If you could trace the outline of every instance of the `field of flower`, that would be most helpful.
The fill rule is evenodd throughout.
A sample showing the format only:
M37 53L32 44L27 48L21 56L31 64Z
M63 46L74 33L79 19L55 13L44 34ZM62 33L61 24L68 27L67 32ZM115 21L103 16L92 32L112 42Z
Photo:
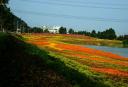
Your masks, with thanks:
M90 76L93 75L97 77L102 77L104 80L105 84L111 84L110 87L128 87L128 58L123 57L109 52L105 52L98 50L90 48L77 45L78 43L83 44L83 43L92 44L100 44L98 45L105 44L109 43L111 47L112 45L116 44L120 45L121 42L117 41L113 40L115 41L106 40L102 40L86 36L80 35L70 35L50 34L22 34L22 35L25 39L25 41L32 44L37 46L41 49L44 49L48 51L50 55L61 60L74 69L79 71L80 72L85 74L92 73L88 75ZM73 65L72 62L76 62L80 67L77 69L77 65ZM86 67L84 70L83 67ZM67 61L71 61L71 62L67 62ZM71 65L73 66L70 66Z

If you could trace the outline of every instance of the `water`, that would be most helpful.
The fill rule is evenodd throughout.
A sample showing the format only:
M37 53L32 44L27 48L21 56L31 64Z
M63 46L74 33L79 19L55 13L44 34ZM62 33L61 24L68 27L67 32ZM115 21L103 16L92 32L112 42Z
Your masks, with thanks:
M128 57L128 48L121 48L111 47L101 46L87 45L86 46L86 47L93 48L99 50L106 51L107 52L111 52L115 54L117 54L121 56Z

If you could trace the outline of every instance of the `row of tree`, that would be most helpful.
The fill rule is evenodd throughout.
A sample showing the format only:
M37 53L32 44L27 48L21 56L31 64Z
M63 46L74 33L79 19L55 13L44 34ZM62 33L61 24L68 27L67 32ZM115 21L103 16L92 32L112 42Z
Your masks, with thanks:
M97 33L95 30L92 30L92 32L82 31L75 32L73 29L69 29L69 34L74 34L85 35L97 38L106 39L116 39L117 36L114 30L115 29L110 28L102 32L98 31Z
M10 10L11 9L7 7L8 0L1 0L0 3L0 31L7 32L28 32L29 27L26 22L21 19L13 14Z
M128 47L128 35L121 35L116 39L123 41L123 43L124 47Z
M59 34L68 34L66 33L73 34L84 35L93 37L103 39L107 39L114 40L112 39L124 40L128 39L128 35L121 36L117 36L114 29L110 28L105 30L106 31L99 32L101 31L96 32L95 30L90 31L92 32L82 31L76 31L78 32L75 31L71 28L67 31L66 27L60 27L59 32ZM32 33L32 32L35 33L49 33L48 29L44 29L44 30L38 27L34 27L30 29L29 32Z
M76 34L85 35L97 38L104 39L108 39L113 40L114 39L121 40L123 42L123 46L126 47L128 47L128 35L125 35L117 36L114 29L110 28L102 32L98 31L97 33L95 30L92 30L92 32L82 31L74 32L74 30L73 29L69 29L69 33L72 34Z

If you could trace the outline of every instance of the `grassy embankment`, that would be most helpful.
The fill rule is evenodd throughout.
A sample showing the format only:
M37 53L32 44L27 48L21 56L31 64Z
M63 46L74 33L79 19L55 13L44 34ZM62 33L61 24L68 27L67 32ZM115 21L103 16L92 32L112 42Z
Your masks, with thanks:
M44 51L39 49L35 46L28 44L24 42L22 37L18 36L13 36L8 34L0 33L0 87L66 87L72 87L72 86L69 81L66 80L65 77L64 77L56 72L55 70L49 67L50 63L47 66L46 60L49 61L53 58L49 56L48 57L48 53Z
M78 46L70 44L65 44L54 39L50 39L49 35L22 35L27 39L23 39L27 42L34 44L35 46L28 44L23 41L22 37L18 36L12 36L4 34L0 34L0 56L1 60L0 81L0 85L1 87L5 86L12 87L61 87L73 87L71 86L78 87L127 87L128 85L128 66L127 59L113 54L106 55L106 53L92 49L87 48L83 48L80 46ZM47 52L43 50L43 49L47 50ZM95 54L92 52L95 51Z
M81 36L67 35L63 35L41 34L24 34L23 37L26 38L26 42L33 44L37 46L41 49L43 49L47 50L49 57L50 55L50 60L49 62L49 58L46 63L53 69L55 70L69 80L71 83L72 84L79 87L88 87L127 87L128 85L128 59L115 54L110 53L97 50L85 47L79 46L74 44L64 43L63 40L69 40L70 38L75 39L78 37L81 38L86 38ZM40 55L44 55L36 50L35 51L31 51L32 53Z
M54 53L50 52L47 52L35 46L28 44L24 42L22 37L18 36L14 36L6 34L0 33L0 67L1 65L0 74L0 86L3 87L3 86L10 87L66 87L64 86L69 87L75 86L74 87L99 87L107 87L112 86L111 80L104 78L104 75L101 75L95 72L91 72L88 70L88 66L84 66L73 60L71 60L63 56L59 56Z

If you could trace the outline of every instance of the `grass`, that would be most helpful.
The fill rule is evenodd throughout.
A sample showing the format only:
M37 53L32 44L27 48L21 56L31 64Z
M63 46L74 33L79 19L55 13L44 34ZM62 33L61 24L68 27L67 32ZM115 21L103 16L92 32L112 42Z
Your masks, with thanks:
M60 40L66 39L64 40L71 38L75 41L77 37L85 38L85 37L83 36L73 36L67 35L69 36L61 35L56 35L54 36L53 34L49 35L33 34L28 35L23 35L23 37L27 38L26 42L31 43L37 46L38 47L29 47L32 49L29 49L30 54L34 55L38 55L41 57L45 56L45 62L49 67L53 69L57 72L62 75L68 80L70 81L70 82L73 86L82 87L123 87L127 87L128 85L128 69L127 71L128 65L128 59L120 56L118 55L113 54L100 51L84 47L79 46L74 44L65 43ZM43 50L47 51L47 53L42 53L42 49ZM95 38L91 38L91 40ZM90 37L86 37L87 38L88 38ZM45 41L45 45L44 43Z
M85 87L85 83L86 85L86 87L94 87L92 86L99 87L109 87L108 85L110 84L105 84L105 82L103 82L103 79L101 75L101 77L97 76L96 76L90 72L89 73L88 68L87 66L83 66L80 64L72 60L70 60L61 56L56 55L58 54L51 53L53 52L48 53L48 55L38 48L34 47L32 47L31 50L31 54L35 55L39 55L41 57L45 56L45 62L49 67L53 69L57 72L62 75L68 80L70 81L73 86L84 87Z
M48 53L44 51L37 48L37 47L26 43L20 39L21 37L13 35L13 36L9 34L0 33L0 70L0 87L66 87L72 87L72 86L69 81L66 80L63 76L59 74L48 66L45 62L45 60L49 58ZM40 54L44 55L42 56L38 55Z
M34 45L29 44L24 42L22 38L17 35L4 34L0 34L0 67L1 65L0 74L0 86L3 87L66 87L92 87L113 87L111 81L112 80L105 80L104 75L94 72L89 71L89 70L88 66L83 65L73 60L71 60L61 55L55 53L51 51L48 52L41 49Z

